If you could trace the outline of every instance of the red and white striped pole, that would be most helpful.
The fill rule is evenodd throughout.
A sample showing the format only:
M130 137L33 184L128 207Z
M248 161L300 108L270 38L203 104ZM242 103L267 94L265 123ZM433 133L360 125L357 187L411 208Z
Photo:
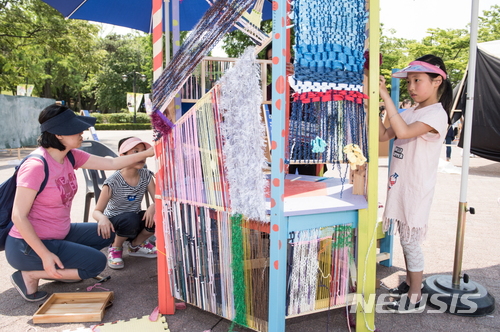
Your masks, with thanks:
M161 188L158 186L164 183L161 180L162 175L161 170L157 172L157 178L155 194L155 205L157 210L155 214L156 230L156 245L159 254L157 258L158 276L158 306L160 314L175 314L175 301L172 295L169 278L170 276L165 247L165 237L163 231L163 203L161 197ZM153 53L153 81L156 81L160 76L163 70L163 0L152 0L153 29L152 31ZM161 154L165 152L162 139L155 143L156 157L160 158ZM169 6L167 1L166 6Z
M153 20L152 41L153 39L153 81L156 81L160 76L163 70L163 46L162 39L163 35L162 22L162 16L163 14L162 9L163 0L152 0Z

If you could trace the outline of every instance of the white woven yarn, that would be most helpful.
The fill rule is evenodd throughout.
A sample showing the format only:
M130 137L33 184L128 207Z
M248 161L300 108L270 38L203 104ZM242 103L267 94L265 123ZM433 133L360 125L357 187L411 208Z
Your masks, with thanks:
M265 128L260 115L260 110L262 98L262 93L260 85L260 67L256 64L254 51L254 47L249 47L233 67L221 78L221 94L220 105L224 119L221 128L224 139L223 147L224 161L229 187L232 213L240 213L248 218L262 221L266 220L265 191L267 184L263 170L265 165L264 144L264 132Z

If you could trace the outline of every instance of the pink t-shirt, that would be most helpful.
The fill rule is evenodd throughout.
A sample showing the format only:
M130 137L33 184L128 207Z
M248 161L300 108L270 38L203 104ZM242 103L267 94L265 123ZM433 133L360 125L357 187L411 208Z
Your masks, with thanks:
M28 217L38 237L43 240L52 239L64 239L67 235L69 231L71 222L70 215L72 201L78 188L77 180L75 174L74 169L78 169L82 165L89 159L90 155L86 152L75 149L71 150L75 160L75 168L66 156L62 165L52 158L45 148L40 147L33 152L42 155L47 162L49 170L49 177L45 188L35 199L28 215ZM44 165L42 160L35 158L30 158L23 163L19 170L17 178L17 186L33 189L38 191L45 177ZM16 238L23 238L14 224L9 234Z

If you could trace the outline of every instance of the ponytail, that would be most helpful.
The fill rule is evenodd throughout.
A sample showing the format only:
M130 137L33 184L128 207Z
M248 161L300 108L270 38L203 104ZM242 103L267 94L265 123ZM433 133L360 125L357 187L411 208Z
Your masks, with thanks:
M448 121L448 125L451 125L451 119L450 117L453 104L453 91L451 83L449 79L448 78L444 80L443 81L439 90L441 92L439 100L447 114Z

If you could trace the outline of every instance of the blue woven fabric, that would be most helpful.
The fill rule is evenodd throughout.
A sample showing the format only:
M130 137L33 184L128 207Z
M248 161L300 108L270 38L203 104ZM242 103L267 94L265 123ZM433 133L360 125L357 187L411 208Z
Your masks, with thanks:
M363 56L367 16L364 0L294 0L294 12L296 32L295 37L295 53L298 60L295 64L295 79L302 81L361 84L363 80L363 67L365 60Z

